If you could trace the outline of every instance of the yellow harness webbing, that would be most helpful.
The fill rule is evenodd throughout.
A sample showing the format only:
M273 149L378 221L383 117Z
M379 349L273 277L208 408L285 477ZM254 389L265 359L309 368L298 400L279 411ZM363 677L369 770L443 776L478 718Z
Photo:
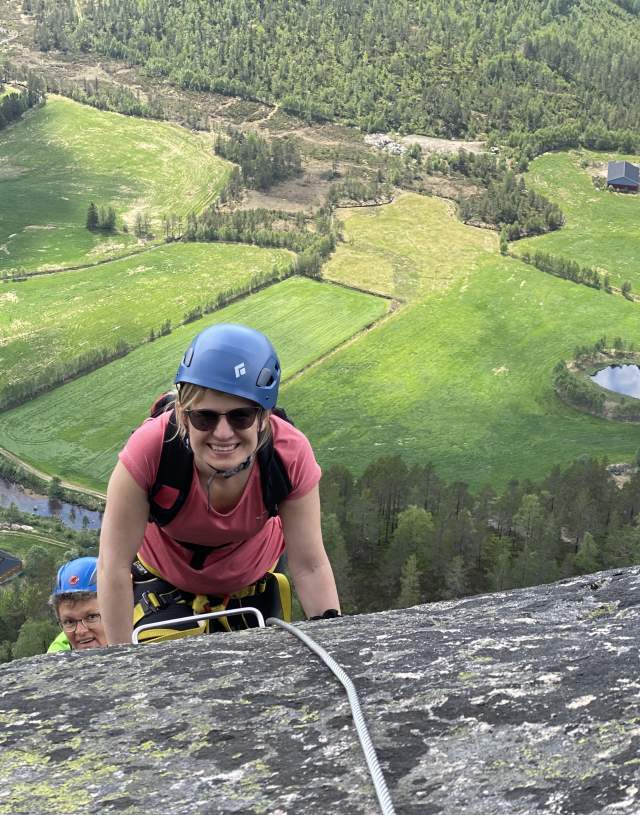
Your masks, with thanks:
M133 628L153 620L170 619L177 617L223 610L248 604L241 602L250 596L256 599L248 605L258 608L265 616L277 616L290 623L292 616L292 592L288 577L283 573L273 571L276 565L255 583L222 598L216 597L217 604L212 604L212 597L203 594L189 595L171 587L161 575L138 557L140 563L160 584L154 588L155 579L134 584L140 587L147 585L148 589L141 593L134 607ZM225 615L214 620L186 621L184 625L174 624L170 627L151 629L140 633L139 641L144 642L172 640L218 630L229 631L252 628L251 624L243 615L233 618L236 624L233 628ZM158 590L167 587L165 592Z

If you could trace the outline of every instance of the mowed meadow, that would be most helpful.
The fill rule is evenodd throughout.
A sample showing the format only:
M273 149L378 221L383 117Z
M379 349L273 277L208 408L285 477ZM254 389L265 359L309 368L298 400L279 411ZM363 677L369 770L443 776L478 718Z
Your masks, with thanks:
M456 219L453 204L436 198L428 198L415 194L405 193L398 196L393 204L377 207L364 207L338 210L338 216L344 224L344 241L322 270L327 279L339 281L406 300L412 300L430 293L448 288L454 281L467 278L474 273L482 257L498 250L498 236L490 231L468 227Z
M283 402L300 418L324 464L346 463L359 472L377 456L400 455L407 463L432 461L445 477L464 480L476 486L488 483L502 486L511 478L540 478L556 464L566 464L580 455L607 455L613 460L630 460L639 444L636 427L593 418L571 409L558 400L552 389L552 368L561 359L570 359L577 344L592 343L605 333L640 342L639 306L624 299L549 276L519 261L488 252L482 243L476 243L472 273L452 274L450 286L417 298L389 320L309 373L284 388ZM340 245L332 262L339 266L342 252L354 253L350 239L351 223L358 222L359 269L375 268L383 240L389 255L400 254L411 264L405 227L394 233L393 205L381 208L377 217L364 219L357 210L345 222L345 247ZM423 251L439 258L445 273L450 259L472 251L477 231L455 223L447 234L452 244L448 253L442 251L442 235ZM447 202L422 198L425 221L437 207L450 214ZM366 224L370 224L371 242L367 241Z
M172 124L139 119L93 109L61 97L49 96L43 107L27 112L23 119L0 132L0 274L64 267L89 263L135 250L139 242L133 233L136 213L145 213L155 233L162 237L161 219L166 213L185 217L189 211L199 211L214 198L224 184L231 166L214 155L210 137L195 134ZM115 235L85 229L87 207L92 200L96 205L115 208L120 226L123 219L129 226L128 234L120 228Z
M200 320L176 329L169 335L141 347L125 357L50 392L18 408L3 414L0 424L0 444L31 464L79 484L99 489L104 488L119 451L130 433L146 416L155 397L171 387L179 363L192 337L207 325L222 322L245 323L265 332L279 351L285 381L334 350L386 314L389 301L345 288L294 277L242 299ZM315 399L325 402L325 394L317 393Z
M97 349L112 350L119 341L134 346L144 342L152 331L156 334L167 320L174 325L182 322L186 313L228 291L246 288L252 280L275 274L284 275L292 264L293 254L285 250L265 249L247 245L170 243L133 256L81 270L35 276L21 282L8 281L0 289L0 365L3 375L0 385L0 400L18 385L31 382L37 385L55 369L72 368L82 355Z
M626 280L630 281L634 293L640 292L640 196L599 189L593 184L593 178L598 177L606 181L607 161L625 159L635 163L640 162L638 157L583 151L571 151L560 153L547 153L532 162L526 176L526 185L541 193L560 206L565 216L565 223L560 230L541 236L512 243L509 248L515 253L542 251L576 261L583 266L592 266L609 273L612 285L619 287Z

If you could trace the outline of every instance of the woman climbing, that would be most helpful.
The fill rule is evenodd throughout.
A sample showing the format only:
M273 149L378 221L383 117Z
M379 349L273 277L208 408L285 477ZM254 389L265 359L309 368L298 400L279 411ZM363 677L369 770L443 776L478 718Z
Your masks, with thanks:
M339 604L333 573L322 543L318 484L321 472L306 436L274 412L280 380L280 365L273 346L262 333L241 325L221 324L204 329L190 344L175 377L177 395L168 397L130 437L110 478L101 535L98 580L101 612L109 644L131 642L132 626L215 610L250 605L282 618L290 617L290 593L286 577L274 569L286 551L289 572L307 617L338 616ZM142 633L141 640L181 636L219 628L249 627L256 624L248 617L225 617L214 623L190 621Z

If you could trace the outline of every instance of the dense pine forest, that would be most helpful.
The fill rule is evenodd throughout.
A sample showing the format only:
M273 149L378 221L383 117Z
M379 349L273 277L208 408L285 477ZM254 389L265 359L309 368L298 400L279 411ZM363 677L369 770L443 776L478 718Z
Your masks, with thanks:
M445 483L431 464L409 467L398 457L382 458L372 463L358 480L344 467L334 467L325 473L320 486L323 502L323 534L337 576L342 602L349 611L372 611L492 591L535 585L597 570L632 565L640 559L640 532L635 521L640 510L640 472L631 467L624 483L617 486L604 461L584 456L567 468L555 467L541 483L512 481L499 492L488 486L474 494L464 482Z
M90 0L81 6L72 0L23 0L24 11L37 15L36 41L41 50L91 52L125 60L185 88L217 91L281 104L285 109L313 120L340 120L370 130L396 130L454 137L472 137L478 134L508 134L514 144L539 144L530 134L560 127L566 137L586 140L611 139L611 130L634 142L632 131L640 129L640 110L632 103L640 72L636 49L639 0L496 0L312 0L303 4L289 0L220 0Z

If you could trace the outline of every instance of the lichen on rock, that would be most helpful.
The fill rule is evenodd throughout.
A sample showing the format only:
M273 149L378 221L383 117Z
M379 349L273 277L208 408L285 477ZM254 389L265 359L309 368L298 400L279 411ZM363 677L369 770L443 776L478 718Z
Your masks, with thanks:
M640 734L638 632L640 593L640 566L539 587L301 625L341 663L354 681L398 815L502 815L634 813L640 812ZM168 812L175 814L251 813L368 815L379 811L345 693L328 669L297 640L279 628L182 640L167 644L49 655L9 663L0 667L0 815Z

